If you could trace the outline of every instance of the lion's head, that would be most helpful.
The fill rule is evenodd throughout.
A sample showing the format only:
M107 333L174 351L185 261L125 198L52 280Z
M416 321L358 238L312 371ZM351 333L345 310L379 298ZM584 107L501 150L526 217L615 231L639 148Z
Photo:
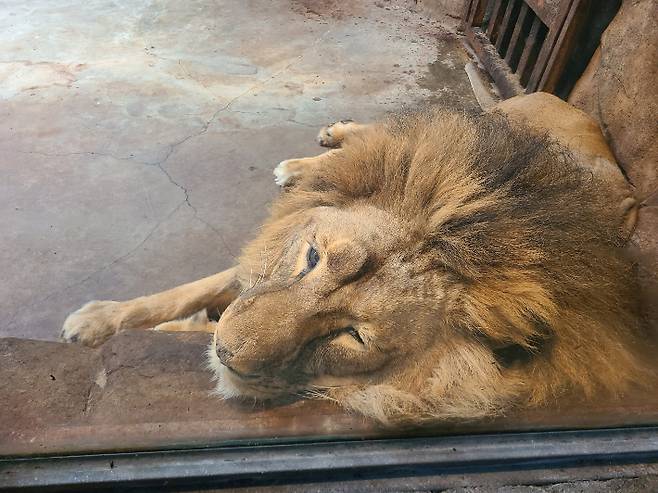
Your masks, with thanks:
M221 396L267 399L288 394L326 397L378 419L481 416L493 413L522 398L536 403L569 387L589 393L604 386L618 390L631 378L636 368L630 349L637 323L630 263L623 256L618 217L602 184L549 139L512 125L502 115L467 116L446 111L404 117L369 129L349 138L326 166L307 173L281 195L257 238L245 247L240 265L243 293L222 313L210 352Z

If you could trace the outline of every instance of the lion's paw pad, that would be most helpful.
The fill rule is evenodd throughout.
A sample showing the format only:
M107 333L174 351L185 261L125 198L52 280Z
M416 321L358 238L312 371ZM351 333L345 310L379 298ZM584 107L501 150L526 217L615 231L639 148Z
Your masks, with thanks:
M99 345L117 332L119 328L116 323L115 310L117 302L109 301L93 301L84 305L83 307L72 313L66 318L60 336L63 341L71 343L74 342L79 342L85 345L94 347Z

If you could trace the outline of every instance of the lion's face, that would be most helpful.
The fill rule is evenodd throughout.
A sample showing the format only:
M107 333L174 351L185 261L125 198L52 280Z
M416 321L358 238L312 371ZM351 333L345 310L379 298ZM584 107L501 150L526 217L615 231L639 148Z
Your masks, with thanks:
M219 321L211 351L211 359L219 379L218 391L223 395L265 398L319 388L382 384L411 364L415 377L422 375L422 357L436 341L441 327L445 293L442 277L436 270L424 268L422 255L414 249L415 238L407 227L391 215L369 206L345 209L318 207L299 214L285 225L275 224L255 241L242 262L243 269L247 269L246 290L226 310Z

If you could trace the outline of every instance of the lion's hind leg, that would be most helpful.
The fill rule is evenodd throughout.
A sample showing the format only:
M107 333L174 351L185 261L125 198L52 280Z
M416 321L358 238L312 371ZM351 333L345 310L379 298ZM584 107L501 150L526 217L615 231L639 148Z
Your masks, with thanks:
M291 185L295 180L307 170L316 166L322 166L341 149L333 149L317 156L302 158L290 159L283 161L274 169L275 183L281 186ZM322 128L319 133L317 139L320 145L326 147L339 148L348 137L371 127L371 125L357 123L351 120L342 120Z
M154 327L152 330L167 332L207 332L214 333L216 322L209 319L207 312L205 309L186 319L170 321L162 323Z
M322 128L317 137L318 143L324 147L339 147L347 137L368 127L370 125L361 124L357 123L352 120L346 119L333 123Z

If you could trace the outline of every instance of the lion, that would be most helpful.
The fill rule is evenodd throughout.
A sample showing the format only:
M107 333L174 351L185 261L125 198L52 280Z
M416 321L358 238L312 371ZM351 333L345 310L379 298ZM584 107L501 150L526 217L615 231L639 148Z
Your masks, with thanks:
M208 355L219 397L271 401L287 396L330 399L347 409L386 423L479 418L496 415L516 406L540 406L572 391L589 398L605 391L618 394L643 377L636 353L642 332L632 265L623 247L634 230L638 205L593 119L550 94L537 93L510 99L477 116L439 108L393 117L378 124L358 124L347 119L322 129L319 144L333 148L318 156L284 161L273 171L283 190L257 237L246 245L236 267L161 293L126 301L92 301L67 317L62 330L63 340L96 346L123 329L211 332L213 336Z

